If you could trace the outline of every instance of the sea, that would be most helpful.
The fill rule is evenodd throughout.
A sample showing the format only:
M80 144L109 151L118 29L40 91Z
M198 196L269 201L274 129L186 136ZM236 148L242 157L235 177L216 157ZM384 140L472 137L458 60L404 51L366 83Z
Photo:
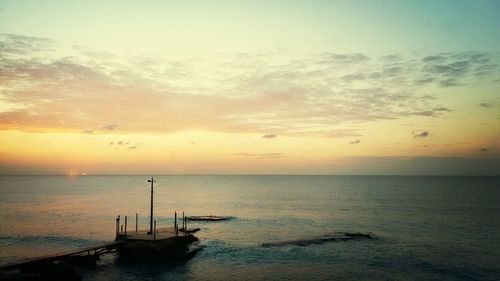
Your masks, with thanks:
M84 280L500 280L500 177L350 176L170 176L155 176L154 196L154 217L159 228L173 226L174 212L188 216L214 215L229 216L230 220L218 222L189 222L188 227L199 227L200 251L189 259L178 261L124 261L116 253L103 255L95 267L76 268ZM0 264L71 250L114 240L116 216L127 217L135 229L135 216L137 212L139 228L149 228L150 192L149 176L0 176ZM338 232L369 233L374 239L356 239L345 241L324 241L315 239Z

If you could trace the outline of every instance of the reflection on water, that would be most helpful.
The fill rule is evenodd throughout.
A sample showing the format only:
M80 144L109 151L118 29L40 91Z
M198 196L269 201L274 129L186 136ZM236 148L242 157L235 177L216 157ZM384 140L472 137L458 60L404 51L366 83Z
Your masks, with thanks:
M155 214L159 227L173 225L174 211L183 211L188 215L212 215L233 216L237 219L218 222L191 221L188 226L202 228L197 234L204 248L193 259L179 263L126 263L112 255L103 256L95 270L81 269L87 280L229 280L242 279L265 280L329 280L333 279L356 280L390 279L419 280L425 279L452 280L493 280L500 275L500 221L496 218L500 212L500 177L387 177L289 176L159 176L155 188ZM21 177L0 177L0 263L31 256L63 251L114 239L116 214L133 218L139 212L139 227L147 228L149 220L149 187L146 176L89 176L81 177L25 176ZM337 231L374 233L379 239L316 244L303 247L291 244L280 247L264 248L261 244L301 240Z

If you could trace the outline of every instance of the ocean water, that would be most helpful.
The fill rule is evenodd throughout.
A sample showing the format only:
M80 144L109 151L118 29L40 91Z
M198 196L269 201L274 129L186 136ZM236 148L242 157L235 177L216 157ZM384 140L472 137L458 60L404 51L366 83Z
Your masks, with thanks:
M200 238L202 250L189 260L175 263L122 261L116 254L104 255L95 268L77 268L85 280L500 280L500 177L318 176L157 176L155 188L155 216L159 227L173 225L174 210L189 215L222 215L236 217L232 220L221 222L191 222L189 227L200 227L201 231L195 235ZM115 232L115 219L117 215L133 217L139 212L139 228L147 228L148 222L150 188L146 176L0 176L0 265L25 258L59 252L113 240ZM375 239L332 242L302 246L290 244L277 247L262 247L263 243L313 238L337 231L372 233Z

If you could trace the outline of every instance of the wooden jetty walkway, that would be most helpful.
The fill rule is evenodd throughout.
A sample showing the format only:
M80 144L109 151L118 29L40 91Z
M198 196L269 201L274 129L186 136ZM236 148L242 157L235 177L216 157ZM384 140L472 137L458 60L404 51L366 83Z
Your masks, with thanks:
M25 259L20 261L15 262L2 265L0 265L0 271L4 271L14 269L21 268L24 266L40 264L49 262L71 260L69 259L88 258L97 258L101 255L106 253L115 252L120 245L124 243L124 241L113 241L79 249L66 251L49 255Z

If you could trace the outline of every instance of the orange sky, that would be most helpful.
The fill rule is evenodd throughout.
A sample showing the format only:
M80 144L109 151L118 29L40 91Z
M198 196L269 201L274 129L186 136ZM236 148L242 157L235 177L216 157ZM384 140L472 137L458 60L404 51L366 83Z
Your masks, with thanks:
M434 7L401 5L363 10L356 4L322 2L316 7L303 2L283 6L279 3L236 5L215 10L200 3L195 7L184 4L150 4L137 13L134 3L125 4L117 15L110 3L85 5L34 2L29 10L11 1L0 6L0 117L0 174L64 174L68 173L105 174L500 174L500 39L498 17L486 8L463 2L467 9L453 10L438 4ZM400 26L370 19L389 17L400 19ZM349 11L362 11L363 17L349 16ZM469 18L471 23L465 26L455 19ZM85 16L92 14L95 24L88 23ZM168 11L173 14L167 18L159 11ZM127 18L141 19L132 25Z

